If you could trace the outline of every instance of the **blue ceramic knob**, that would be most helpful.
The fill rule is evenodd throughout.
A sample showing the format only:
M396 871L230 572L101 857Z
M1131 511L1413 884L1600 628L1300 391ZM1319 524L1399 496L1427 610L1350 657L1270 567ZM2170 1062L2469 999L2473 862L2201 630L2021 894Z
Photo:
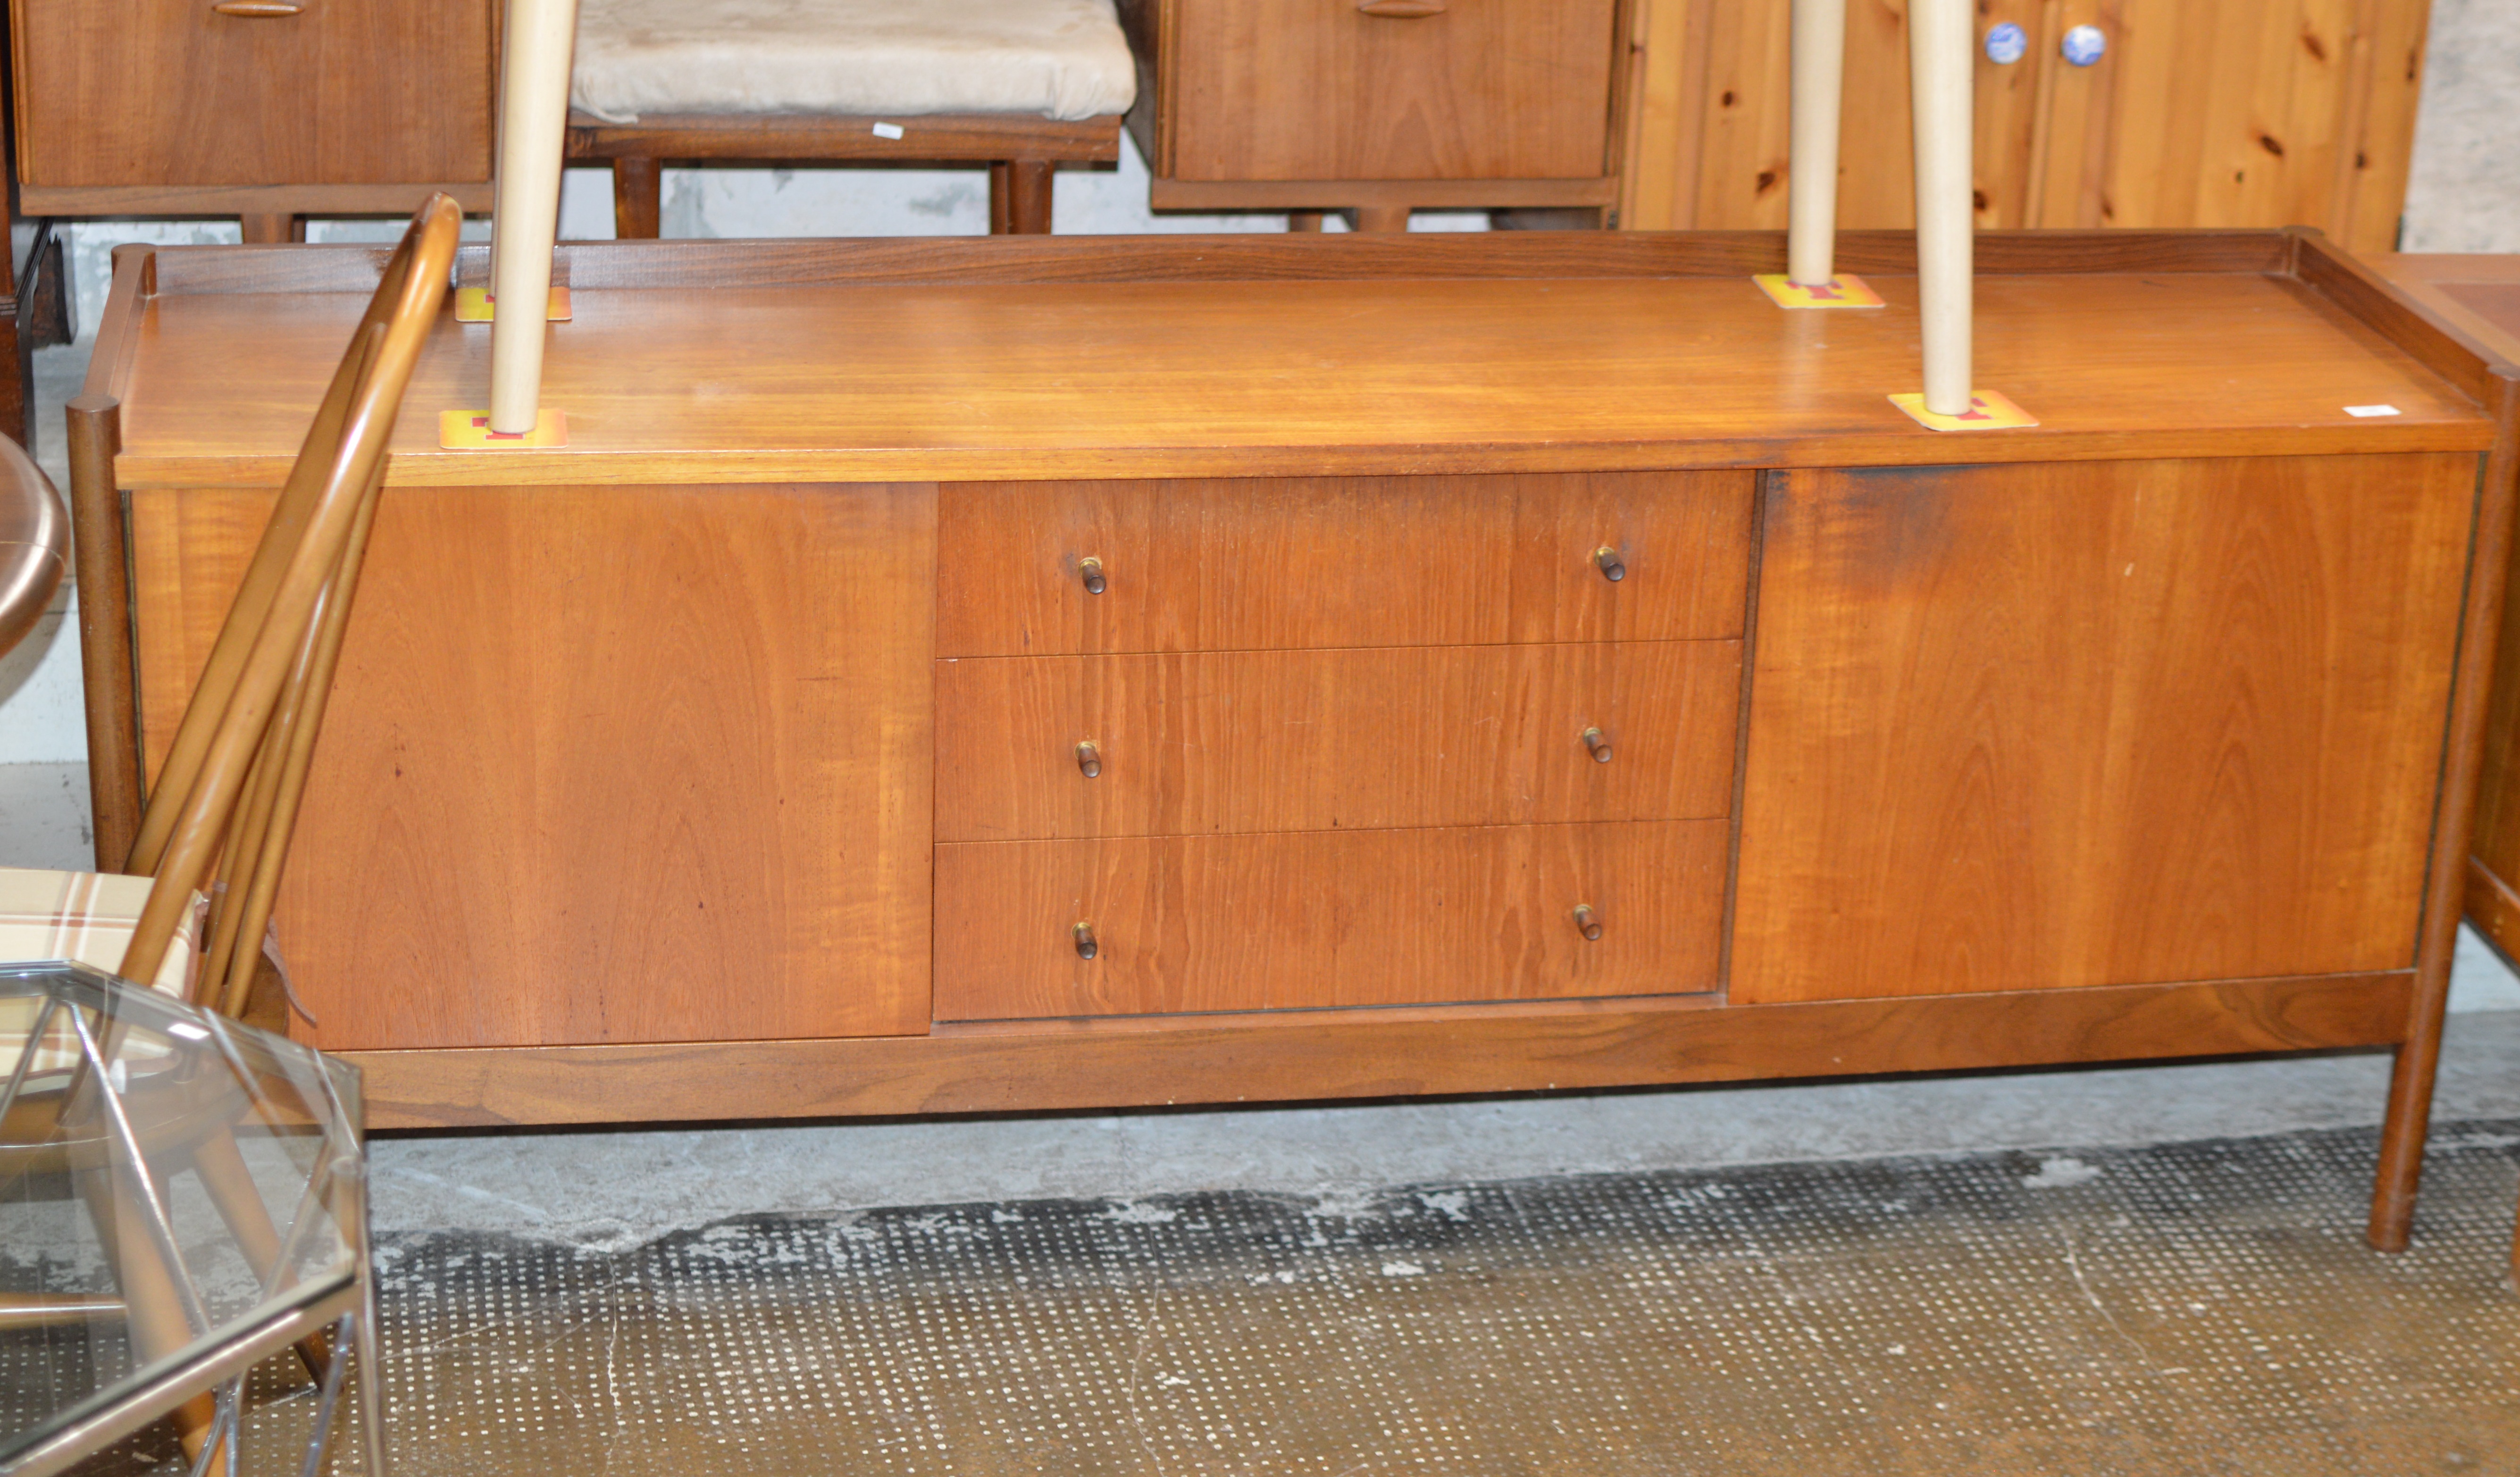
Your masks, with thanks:
M2087 23L2071 27L2063 38L2061 49L2063 57L2072 65L2079 67L2092 66L2102 58L2106 50L2106 37L2098 27Z
M2001 66L2010 66L2020 61L2027 54L2028 38L2023 26L2007 21L1993 27L1985 35L1984 46L1985 54L1990 61Z

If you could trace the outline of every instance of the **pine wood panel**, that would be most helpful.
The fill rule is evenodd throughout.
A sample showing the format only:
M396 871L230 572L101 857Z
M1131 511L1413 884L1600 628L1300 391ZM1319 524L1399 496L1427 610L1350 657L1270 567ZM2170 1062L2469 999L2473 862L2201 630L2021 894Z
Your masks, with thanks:
M1352 0L1170 0L1163 10L1170 42L1156 106L1172 113L1169 157L1155 172L1192 181L1495 178L1517 179L1601 175L1606 168L1616 0L1469 0L1417 20L1364 15Z
M940 660L936 669L936 829L941 842L1721 817L1730 812L1741 658L1736 641ZM1074 752L1080 740L1096 745L1100 773L1088 779ZM1582 736L1599 728L1612 757L1597 762Z
M2428 7L2426 0L1979 0L1975 35L2008 22L2025 29L2028 53L2009 67L1975 57L1978 222L1984 227L2183 227L2318 225L2358 250L2387 249L2395 236L2411 152ZM1646 56L1624 223L1644 229L1781 227L1785 209L1789 0L1665 0L1645 31ZM1861 0L1849 8L1839 218L1845 228L1905 227L1913 221L1904 0ZM2102 29L2110 49L2096 66L2072 67L2057 55L2064 32L2084 23Z
M927 487L399 489L384 494L281 898L280 933L320 1047L442 1047L873 1034L924 1030L927 1019L932 495ZM144 738L155 768L270 503L262 493L150 491L135 496L133 541Z
M1741 632L1753 480L1748 472L1528 476L946 484L939 498L939 653L957 655L1719 638ZM1609 582L1594 559L1602 546L1619 550L1625 577ZM1106 589L1088 592L1078 570L1087 558L1101 560Z
M493 6L478 0L360 0L356 3L308 3L298 15L257 20L214 14L206 0L13 0L20 179L30 187L355 184L489 178Z
M2412 961L2479 464L2474 457L2265 459L1780 475L1770 485L1731 989L1752 1003L2402 968Z
M936 848L936 1002L939 1020L1266 1009L1639 995L1716 988L1728 827L1721 820L1653 823L951 844ZM1572 916L1578 904L1597 910L1603 936L1587 942ZM1095 929L1097 958L1081 960L1071 930L1081 920Z

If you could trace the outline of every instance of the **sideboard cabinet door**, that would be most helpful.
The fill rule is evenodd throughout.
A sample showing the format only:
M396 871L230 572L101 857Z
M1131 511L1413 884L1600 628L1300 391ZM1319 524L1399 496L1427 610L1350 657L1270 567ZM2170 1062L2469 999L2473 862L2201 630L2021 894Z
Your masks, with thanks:
M327 1050L644 1043L922 1033L928 1026L933 497L930 485L745 485L390 487L382 494L281 894L278 936ZM133 493L132 546L143 742L153 771L161 759L272 503L264 490L145 488Z
M13 0L21 180L35 186L229 186L479 181L489 174L492 7L481 0L298 0L295 15L221 15L210 0Z
M2471 454L2198 460L1779 473L1769 479L1744 789L1732 996L1755 1003L2405 969L2412 964L2425 848L2432 828L2478 464Z

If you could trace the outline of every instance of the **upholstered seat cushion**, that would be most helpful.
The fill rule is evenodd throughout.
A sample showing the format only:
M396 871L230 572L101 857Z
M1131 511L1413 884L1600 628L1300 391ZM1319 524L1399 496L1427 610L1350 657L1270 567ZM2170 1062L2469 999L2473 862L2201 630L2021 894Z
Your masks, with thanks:
M0 868L0 961L72 960L116 974L153 884L144 876ZM181 998L191 978L197 952L193 937L198 908L185 910L174 944L151 983L155 989ZM33 1023L34 1001L0 999L0 1081L14 1069ZM76 1048L66 1026L49 1030L30 1071L38 1074L65 1070L75 1061ZM134 1055L153 1054L135 1043Z
M631 122L643 114L828 113L882 117L947 113L1020 113L1073 120L1124 112L1135 99L1136 71L1111 0L580 0L571 106L608 121Z

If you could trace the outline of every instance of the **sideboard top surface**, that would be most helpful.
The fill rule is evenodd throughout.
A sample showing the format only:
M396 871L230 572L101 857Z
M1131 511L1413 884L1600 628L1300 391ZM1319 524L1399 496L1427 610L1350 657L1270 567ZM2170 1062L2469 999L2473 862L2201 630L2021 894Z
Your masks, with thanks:
M1919 383L1914 277L1874 269L1883 310L1783 312L1742 273L1298 274L1079 280L810 280L787 285L725 272L681 287L601 270L603 248L575 246L574 320L552 328L543 401L567 415L565 451L440 452L437 413L486 405L488 329L443 319L416 376L395 436L391 480L403 484L859 481L1953 463L2162 456L2484 449L2494 426L2467 395L2300 277L2251 270L1983 271L1977 283L1977 384L2006 393L2042 423L2034 429L1935 434L1914 425L1886 398ZM160 249L153 291L125 264L91 385L121 400L123 486L277 483L363 302L355 247L220 248Z

